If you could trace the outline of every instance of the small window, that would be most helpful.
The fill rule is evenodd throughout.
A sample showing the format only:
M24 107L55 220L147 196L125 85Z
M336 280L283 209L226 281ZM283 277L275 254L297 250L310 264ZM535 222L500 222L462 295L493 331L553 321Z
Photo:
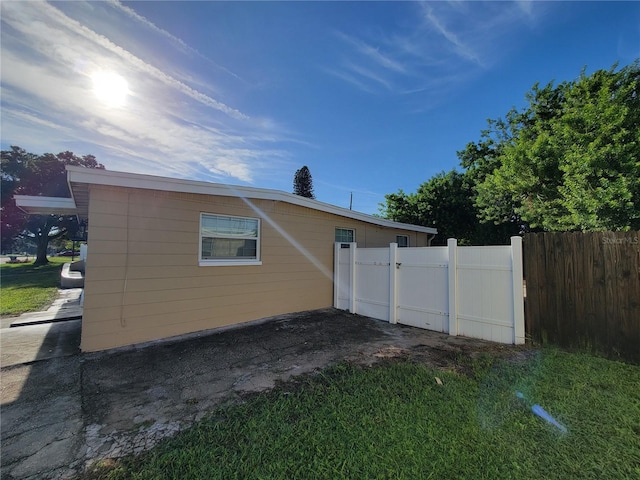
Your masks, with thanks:
M208 214L201 213L200 226L200 265L233 265L260 264L260 219Z
M355 229L337 228L335 230L335 242L348 243L355 242Z
M400 247L409 247L409 236L407 235L397 235L396 238L396 242L399 248Z

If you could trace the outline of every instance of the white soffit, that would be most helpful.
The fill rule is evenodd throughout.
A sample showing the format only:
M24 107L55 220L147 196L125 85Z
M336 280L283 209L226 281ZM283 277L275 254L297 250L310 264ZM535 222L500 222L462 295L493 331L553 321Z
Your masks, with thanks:
M73 184L89 184L164 191L254 199L280 201L361 221L385 227L433 234L437 234L437 229L433 228L395 222L383 219L282 191L189 180L113 171L72 166L67 166L68 180L73 192Z
M26 213L31 214L49 214L72 215L77 213L76 205L73 198L35 196L15 195L14 198L18 207Z

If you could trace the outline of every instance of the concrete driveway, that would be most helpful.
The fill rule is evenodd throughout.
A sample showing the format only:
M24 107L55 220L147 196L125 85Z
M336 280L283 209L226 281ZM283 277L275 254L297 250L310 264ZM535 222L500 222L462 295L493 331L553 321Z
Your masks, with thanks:
M39 333L50 340L41 344L48 351L28 363L5 364L4 348L2 354L1 414L2 426L2 478L67 478L98 459L115 458L149 449L162 439L190 426L212 409L228 402L238 401L244 394L271 388L279 381L285 381L293 376L314 372L341 361L348 361L369 364L386 357L408 356L438 367L453 365L457 354L487 349L514 348L387 323L330 309L279 317L237 328L193 335L177 339L100 353L82 354L60 349L60 355L51 355L56 349L49 349L56 331L71 341L81 325L68 322L52 325ZM19 328L24 335L35 335L29 326Z

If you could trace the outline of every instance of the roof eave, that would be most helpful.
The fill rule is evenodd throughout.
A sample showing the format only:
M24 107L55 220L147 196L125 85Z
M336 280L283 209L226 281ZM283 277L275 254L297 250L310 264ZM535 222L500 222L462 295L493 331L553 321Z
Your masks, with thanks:
M432 234L437 234L437 229L428 227L399 223L347 209L282 191L191 180L171 178L106 170L88 169L83 167L67 166L68 180L71 186L84 183L88 184L188 193L234 197L241 198L280 201L353 219L389 228L402 229Z
M77 214L77 208L73 198L57 197L31 196L23 195L15 195L14 198L17 207L28 214L35 214L46 215L50 214L69 215L73 215Z

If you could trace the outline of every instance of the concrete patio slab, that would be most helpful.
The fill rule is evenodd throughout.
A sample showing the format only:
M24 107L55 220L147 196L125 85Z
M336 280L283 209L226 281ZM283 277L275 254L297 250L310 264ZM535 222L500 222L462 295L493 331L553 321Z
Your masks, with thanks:
M11 328L4 328L0 330L1 367L5 367L22 364L27 364L32 362L78 354L79 350L81 329L81 320L71 320L71 321L37 324Z
M15 327L71 320L82 319L82 313L81 296L83 288L73 288L71 289L59 289L58 294L56 299L46 311L26 313L16 317L2 318L2 328L8 326Z

